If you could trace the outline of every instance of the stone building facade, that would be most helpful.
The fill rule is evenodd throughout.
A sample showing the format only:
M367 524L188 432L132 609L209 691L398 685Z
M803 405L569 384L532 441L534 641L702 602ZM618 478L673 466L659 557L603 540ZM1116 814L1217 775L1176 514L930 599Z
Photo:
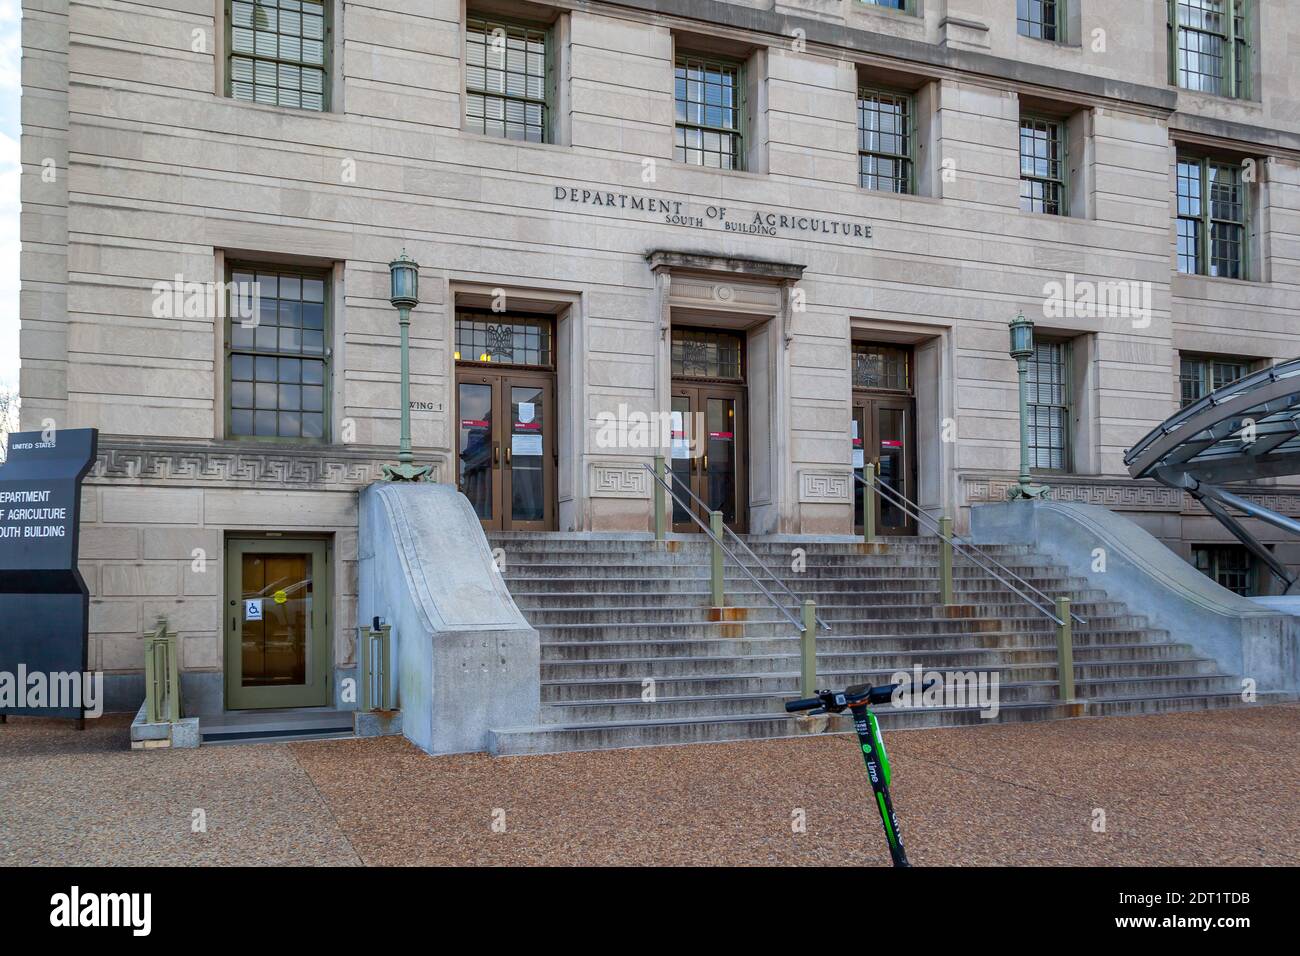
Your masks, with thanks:
M91 591L91 666L122 675L140 669L140 634L161 614L181 633L188 696L204 713L230 706L231 627L248 627L239 543L295 540L318 566L315 628L336 678L354 665L357 492L393 459L399 431L398 322L388 299L388 262L404 251L421 264L421 302L412 315L411 410L416 457L475 500L488 526L502 530L647 531L652 521L648 464L657 450L735 526L754 533L829 534L855 529L853 468L868 460L922 509L967 523L971 505L1003 499L1018 466L1017 395L1006 324L1019 310L1035 321L1033 456L1057 496L1120 509L1212 573L1235 573L1225 531L1179 493L1126 478L1123 452L1188 397L1295 353L1300 256L1300 34L1286 0L621 0L424 0L24 0L22 425L100 428L100 460L86 487L81 559ZM251 281L259 288L257 321L244 323L226 296ZM1300 487L1253 489L1300 515ZM915 533L915 521L884 511L884 529Z

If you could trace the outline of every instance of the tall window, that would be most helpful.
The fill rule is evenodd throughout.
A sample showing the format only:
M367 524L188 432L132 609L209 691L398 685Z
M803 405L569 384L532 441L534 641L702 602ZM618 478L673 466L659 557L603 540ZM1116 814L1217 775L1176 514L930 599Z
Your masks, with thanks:
M546 142L548 123L548 34L547 29L469 18L466 29L466 128L474 132L528 142Z
M1023 211L1062 215L1067 213L1065 180L1066 168L1065 129L1062 121L1028 117L1022 117L1020 124L1020 141L1021 207Z
M228 437L244 437L324 440L327 436L328 390L329 378L327 280L323 273L257 266L230 269L231 290L256 289L252 310L227 308Z
M860 185L867 189L906 194L912 192L912 109L910 97L905 94L860 89L858 93L858 120Z
M1035 342L1034 354L1029 361L1027 378L1030 464L1033 468L1065 471L1069 468L1069 424L1068 343L1050 342Z
M1169 13L1171 82L1182 88L1224 96L1245 97L1249 95L1250 61L1250 18L1253 5L1251 0L1169 0Z
M676 161L712 168L743 169L742 128L744 119L743 72L740 63L707 59L691 55L678 55L675 68L675 112L676 118L674 156Z
M327 40L330 30L327 8L323 0L227 0L226 10L228 62L227 79L229 95L233 98L266 104L320 111L327 109Z
M1212 392L1244 377L1249 373L1249 362L1242 359L1207 356L1183 356L1181 360L1180 378L1181 394L1181 407L1187 407Z
M1199 158L1179 157L1177 164L1177 257L1179 273L1243 279L1246 274L1245 251L1247 208L1242 169L1239 164Z
M1248 596L1256 592L1256 577L1253 556L1243 545L1195 545L1192 550L1192 562L1197 569L1213 579L1221 586L1240 595Z
M1065 6L1063 0L1017 0L1017 30L1020 35L1033 38L1055 41L1062 39L1063 30L1060 22Z

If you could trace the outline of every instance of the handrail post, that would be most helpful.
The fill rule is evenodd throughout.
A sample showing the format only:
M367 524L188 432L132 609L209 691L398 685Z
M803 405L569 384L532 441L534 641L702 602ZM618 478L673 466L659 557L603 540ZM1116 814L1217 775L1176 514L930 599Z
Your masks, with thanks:
M724 584L724 566L721 539L723 532L723 516L721 511L710 511L709 519L710 529L712 533L711 550L711 591L712 607L725 607Z
M665 491L663 485L659 482L666 482L666 470L665 457L657 454L654 459L654 473L658 481L652 482L652 491L654 503L655 541L664 541L666 532L666 512Z
M800 636L801 650L801 693L805 698L814 696L816 692L816 617L815 600L805 599L802 604L802 620L803 630Z
M874 505L875 463L868 462L864 464L864 479L862 491L864 542L868 544L874 543L876 535Z
M941 604L946 605L954 604L953 571L952 519L946 516L939 519L940 542L940 570Z
M1069 702L1075 701L1074 671L1072 645L1072 628L1070 606L1071 602L1069 597L1059 597L1056 601L1056 615L1059 620L1057 631L1058 673L1059 696L1062 701Z
M147 723L158 723L158 692L156 684L154 639L150 637L145 640L144 668L145 672L146 718Z

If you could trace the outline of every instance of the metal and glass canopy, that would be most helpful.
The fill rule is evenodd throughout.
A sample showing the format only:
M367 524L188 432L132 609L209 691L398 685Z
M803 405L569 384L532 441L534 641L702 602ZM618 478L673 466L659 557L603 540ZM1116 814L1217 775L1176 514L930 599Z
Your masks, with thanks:
M1208 395L1169 418L1126 453L1125 462L1133 478L1153 478L1167 486L1187 491L1290 587L1297 579L1229 512L1230 508L1300 536L1300 522L1219 487L1224 484L1300 474L1300 358L1249 375Z

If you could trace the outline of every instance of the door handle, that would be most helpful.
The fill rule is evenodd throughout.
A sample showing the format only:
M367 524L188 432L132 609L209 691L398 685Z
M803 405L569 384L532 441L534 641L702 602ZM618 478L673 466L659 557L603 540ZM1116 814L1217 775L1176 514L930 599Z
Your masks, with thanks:
M500 448L499 443L493 442L493 467L499 467L500 461Z
M702 468L704 472L708 472L708 453L706 452L702 458Z
M507 467L512 467L512 448L507 447L505 457Z

